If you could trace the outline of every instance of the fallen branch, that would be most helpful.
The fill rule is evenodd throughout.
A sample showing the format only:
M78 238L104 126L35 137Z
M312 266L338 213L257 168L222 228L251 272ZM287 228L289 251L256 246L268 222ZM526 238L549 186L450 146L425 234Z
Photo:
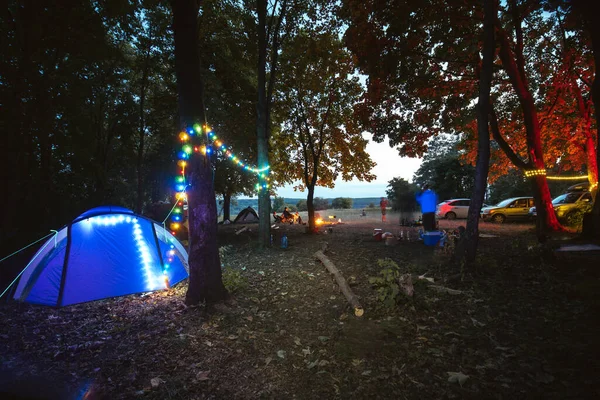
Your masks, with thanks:
M328 258L322 251L318 251L314 254L317 259L319 259L334 277L336 281L342 292L350 304L354 309L354 313L357 317L361 317L364 313L364 310L358 301L356 296L349 287L346 281L337 268Z
M248 226L246 226L241 229L235 232L236 235L238 235L243 232L247 230L248 228Z
M454 295L462 294L462 291L448 288L442 286L434 285L429 285L428 287L435 290L439 292L444 292L449 294Z

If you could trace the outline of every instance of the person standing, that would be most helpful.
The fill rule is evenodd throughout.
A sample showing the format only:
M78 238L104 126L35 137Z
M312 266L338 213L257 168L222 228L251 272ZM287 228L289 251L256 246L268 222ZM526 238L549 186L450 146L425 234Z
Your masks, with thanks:
M433 231L436 229L435 218L435 214L438 201L437 200L437 194L432 190L430 188L428 184L425 184L421 192L416 195L416 200L420 205L422 214L423 226L425 231Z
M388 204L388 200L386 198L382 197L381 198L380 205L382 218L382 222L386 222L386 213Z

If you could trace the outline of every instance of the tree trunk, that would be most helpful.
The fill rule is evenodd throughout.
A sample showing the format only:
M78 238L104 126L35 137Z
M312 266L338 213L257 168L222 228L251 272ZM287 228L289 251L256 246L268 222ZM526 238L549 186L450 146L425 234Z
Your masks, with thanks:
M585 145L587 172L588 179L589 183L595 187L597 187L598 181L598 157L593 136L591 129L592 128L588 126L586 129L586 141Z
M587 25L590 31L592 42L592 46L595 63L595 74L592 89L592 97L594 104L597 131L596 134L596 166L600 165L600 135L598 134L600 131L600 78L598 71L600 68L600 23L596 21L598 14L598 8L600 8L596 2L587 2L586 5L590 6L590 10L583 9L583 15L589 18ZM598 188L598 182L596 178L595 186L592 189L592 195L595 200L592 212L592 225L591 229L593 237L600 238L600 203L597 198Z
M145 60L140 89L139 118L139 124L137 154L137 190L135 210L136 213L141 213L143 205L143 166L145 142L145 103L149 71L150 53L150 45L147 50Z
M209 157L199 152L194 152L189 162L189 179L190 187L187 192L189 212L189 265L190 273L188 290L186 294L186 304L191 305L204 301L208 303L221 301L227 297L227 292L222 282L222 274L217 242L217 217L216 202L212 177L213 173ZM175 60L181 129L187 130L197 123L204 124L205 120L203 98L203 87L200 74L200 63L197 38L199 7L196 0L171 0L173 15L173 26L175 42Z
M526 133L529 165L536 170L545 170L545 166L541 142L540 126L534 101L527 83L522 52L522 35L519 16L515 15L518 45L514 49L514 54L506 32L500 31L500 38L501 44L499 53L502 64L518 97L522 112ZM538 238L542 240L549 229L555 231L563 229L558 221L552 205L552 200L545 175L537 175L531 179L534 198L537 211L537 230ZM518 13L515 3L511 1L511 9L512 13Z
M315 211L314 204L314 186L307 185L307 200L308 222L308 230L310 234L316 231Z
M258 92L257 115L257 142L258 168L262 168L269 165L268 148L269 133L268 118L268 104L266 84L266 56L268 44L266 34L266 26L267 4L266 0L257 0L258 26ZM258 203L259 227L258 238L259 248L267 248L270 244L270 198L268 185L268 181L259 175Z
M468 265L472 265L475 259L479 236L478 224L487 186L487 179L489 170L490 148L489 117L491 83L493 76L493 65L495 53L495 46L494 23L497 17L496 0L484 0L484 37L482 53L483 57L480 75L479 98L477 110L478 132L478 149L476 165L474 190L471 199L467 218L465 256Z
M230 193L226 193L223 197L223 221L229 220L231 221L230 215L231 195Z

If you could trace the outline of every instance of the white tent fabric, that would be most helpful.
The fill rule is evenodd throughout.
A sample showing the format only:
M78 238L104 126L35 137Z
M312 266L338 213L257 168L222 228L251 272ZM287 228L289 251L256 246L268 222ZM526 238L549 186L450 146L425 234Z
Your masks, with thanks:
M37 304L63 306L107 298L162 289L188 278L188 254L178 240L160 225L127 209L120 207L98 207L84 213L46 242L30 261L17 286L13 298L20 301Z

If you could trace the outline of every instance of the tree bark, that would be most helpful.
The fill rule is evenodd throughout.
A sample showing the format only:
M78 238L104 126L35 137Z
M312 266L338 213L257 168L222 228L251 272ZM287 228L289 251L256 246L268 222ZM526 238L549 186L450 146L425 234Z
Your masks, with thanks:
M484 0L484 23L483 27L484 35L482 54L483 53L482 65L480 73L479 98L477 109L478 133L478 147L475 176L475 186L471 199L467 217L465 256L468 265L472 265L475 259L478 245L480 211L482 207L487 186L487 179L489 170L490 148L489 116L491 83L493 76L493 64L495 56L495 43L494 26L497 15L497 5L496 0Z
M308 229L310 233L315 232L316 230L315 212L314 201L314 186L309 185L307 188L307 200L308 222Z
M545 170L545 166L541 141L541 133L536 108L525 76L524 61L522 51L522 33L516 4L511 0L510 5L513 16L517 40L513 53L506 31L499 31L499 35L501 44L499 53L502 64L516 93L521 107L526 133L529 165L537 170ZM545 175L538 175L530 179L532 183L532 190L538 215L536 224L538 238L542 241L548 230L558 231L562 229L553 208L552 200Z
M140 85L139 121L138 141L137 150L137 193L135 211L138 214L142 212L143 202L143 163L144 159L145 137L146 120L145 119L145 102L147 91L147 84L150 66L150 44L148 44L144 62L144 68L142 73L142 77Z
M223 221L229 220L231 221L230 215L231 195L232 194L228 193L223 196Z
M598 18L598 10L600 7L597 2L588 2L589 10L585 9L582 10L589 20L587 25L590 32L595 64L595 74L592 89L592 97L594 104L597 131L596 134L596 166L600 165L600 112L600 77L598 73L600 66L600 23L593 20ZM597 196L598 190L598 182L596 181L592 191L593 198L595 199L592 211L592 235L596 238L600 238L600 203Z
M210 303L224 300L227 296L227 292L222 282L222 274L217 242L217 217L216 202L212 177L213 173L209 157L195 151L189 161L189 180L190 186L187 191L189 212L189 266L190 270L189 285L186 295L186 304L193 305L203 301ZM200 74L200 62L197 38L199 6L195 0L171 0L173 15L173 26L175 41L175 60L181 129L187 130L197 123L203 125L205 121L203 98L203 87Z
M257 142L258 168L262 168L269 165L268 148L269 133L268 118L268 104L266 82L266 60L268 43L266 33L267 0L257 0L258 26L258 91L257 114ZM258 242L260 248L267 248L270 244L270 198L269 189L264 187L268 185L268 181L259 175L258 204L259 225Z

